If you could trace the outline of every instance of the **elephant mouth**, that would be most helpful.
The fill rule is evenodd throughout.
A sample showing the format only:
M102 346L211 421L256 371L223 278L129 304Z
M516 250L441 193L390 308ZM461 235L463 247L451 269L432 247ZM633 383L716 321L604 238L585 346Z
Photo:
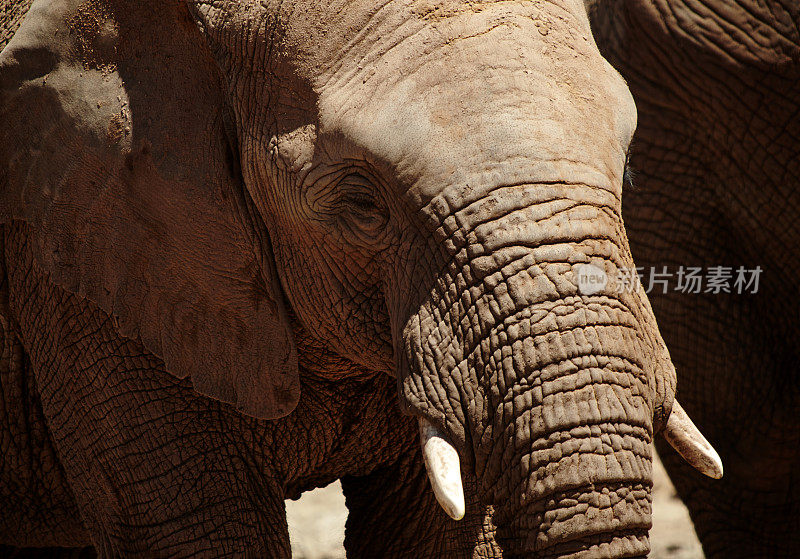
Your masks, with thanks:
M461 476L461 466L458 452L444 431L437 427L427 419L422 417L418 419L422 452L431 487L437 500L447 514L456 521L462 519L465 514L465 501ZM713 479L720 479L723 474L723 466L718 454L694 424L677 401L675 402L663 436L689 464L705 475ZM598 491L595 486L592 491Z
M645 557L649 550L648 532L651 527L650 483L646 482L633 484L626 482L592 484L550 494L546 500L540 500L523 509L523 514L514 513L514 517L510 519L503 518L508 512L502 508L496 510L495 519L499 526L497 537L503 542L504 557L529 557L532 550L539 557L580 557L589 549L599 550L601 555L620 557Z

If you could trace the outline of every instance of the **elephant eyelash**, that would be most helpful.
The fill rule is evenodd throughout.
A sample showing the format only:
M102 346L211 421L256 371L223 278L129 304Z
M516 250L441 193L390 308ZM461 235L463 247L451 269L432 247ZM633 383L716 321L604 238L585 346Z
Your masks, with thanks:
M326 214L331 217L345 215L354 213L363 216L377 213L383 209L375 192L376 188L371 180L361 174L352 172L346 174L342 173L339 178L321 181L307 190L306 198L310 206L321 214Z
M631 189L637 189L634 181L636 176L636 172L634 168L626 164L623 174L623 186L626 186Z
M339 182L339 187L341 194L339 201L339 205L345 208L350 208L362 212L372 212L379 211L381 208L377 198L374 192L375 188L372 181L360 174L354 173L346 176Z
M631 166L630 161L630 149L626 152L625 161L623 175L623 188L627 187L633 190L637 189L634 180L635 182L636 174L635 169Z
M342 200L342 204L362 211L373 211L379 209L375 199L371 194L356 192L345 194Z
M363 174L352 171L348 173L341 173L338 178L327 180L313 188L309 197L310 204L318 218L329 223L339 223L336 227L343 231L349 231L351 236L362 237L366 235L373 237L382 231L389 218L387 207L384 205L375 182Z

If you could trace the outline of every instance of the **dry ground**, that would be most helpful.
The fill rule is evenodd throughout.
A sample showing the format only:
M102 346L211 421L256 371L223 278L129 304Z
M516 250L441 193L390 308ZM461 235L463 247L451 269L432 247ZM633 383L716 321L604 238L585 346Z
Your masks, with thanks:
M294 559L344 559L343 536L344 524L347 513L340 484L337 482L325 488L306 493L299 501L286 501ZM654 468L655 476L653 514L653 528L651 532L652 559L704 559L685 506L679 499L660 462L656 461Z

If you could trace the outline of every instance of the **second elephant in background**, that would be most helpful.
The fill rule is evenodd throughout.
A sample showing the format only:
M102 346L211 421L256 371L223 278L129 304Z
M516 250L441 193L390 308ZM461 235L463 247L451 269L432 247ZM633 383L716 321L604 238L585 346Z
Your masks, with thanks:
M707 557L800 557L800 354L800 83L800 3L794 1L638 0L589 2L593 32L601 51L626 79L638 106L639 122L630 160L636 171L636 187L625 193L624 216L636 264L659 272L698 267L729 273L729 293L704 284L696 294L656 288L649 296L676 366L680 400L717 448L726 466L725 478L713 483L699 478L665 445L658 449L682 499L687 503ZM744 280L751 285L737 284L739 270L751 271Z

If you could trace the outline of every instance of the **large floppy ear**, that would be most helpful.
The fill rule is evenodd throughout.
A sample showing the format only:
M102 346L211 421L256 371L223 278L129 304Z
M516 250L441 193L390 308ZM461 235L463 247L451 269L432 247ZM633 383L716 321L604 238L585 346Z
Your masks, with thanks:
M140 338L145 347L163 360L168 371L182 378L190 375L197 392L237 405L242 412L262 418L276 418L292 412L299 398L297 356L265 230L253 216L252 203L242 184L220 74L198 29L182 1L66 0L59 2L36 0L14 38L0 55L0 222L16 219L30 223L37 258L56 283L91 300L117 319L122 334Z

